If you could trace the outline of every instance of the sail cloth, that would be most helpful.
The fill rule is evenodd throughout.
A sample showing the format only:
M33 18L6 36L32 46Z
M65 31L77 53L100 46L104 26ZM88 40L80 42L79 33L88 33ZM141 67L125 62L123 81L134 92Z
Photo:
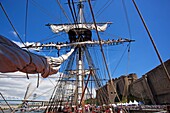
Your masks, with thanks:
M60 25L54 24L50 24L50 27L54 33L58 33L63 31L67 33L67 31L68 33L70 29L79 28L85 28L91 30L95 30L95 25L93 24L79 24L65 25L66 24ZM108 25L107 23L103 25L100 25L102 26L97 25L97 30L100 31L105 31Z
M22 72L31 74L40 73L41 73L41 76L45 78L49 76L50 75L57 73L59 69L61 64L71 55L74 50L75 49L71 49L71 51L66 54L61 56L58 58L54 58L55 60L55 63L57 63L57 65L55 65L48 61L52 61L54 60L49 60L50 59L43 56L38 55L25 50L21 48L17 45L8 39L0 35L0 72L4 73L11 72L21 71ZM53 58L49 58L51 59L53 59Z

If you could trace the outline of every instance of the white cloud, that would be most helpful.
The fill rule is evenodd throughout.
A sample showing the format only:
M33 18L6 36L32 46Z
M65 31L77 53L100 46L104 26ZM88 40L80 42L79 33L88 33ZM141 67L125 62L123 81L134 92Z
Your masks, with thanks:
M38 97L39 95L40 97L36 99L38 99L40 98L44 100L49 100L49 99L51 95L53 90L49 90L55 86L47 79L45 79L41 78L39 82L39 86L37 89L37 78L32 76L37 76L35 75L30 75L30 79L27 79L25 73L17 72L13 73L3 74L1 72L0 79L0 92L6 97L11 97L22 98L23 100L28 84L31 83L29 91L30 94L34 89L35 91L31 94L29 99L32 99L33 96L32 95L36 93ZM23 78L1 78L5 76L3 75L7 75L12 77L16 76L14 77L19 77L19 76ZM50 79L54 84L56 79L56 78L52 78ZM43 95L43 93L48 92L46 91L50 91L48 93ZM41 81L40 83L41 79L43 79L42 82ZM43 96L40 96L41 95Z
M10 32L13 36L18 37L16 32L14 31L10 31Z
M56 84L56 80L58 79L59 75L53 75L51 76L54 77L56 76L56 78L49 78L43 79L45 78L40 78L39 85L38 89L37 86L37 75L34 74L34 75L29 74L30 78L31 79L27 79L26 76L26 74L21 72L16 72L14 73L9 73L3 74L5 73L0 73L0 92L6 97L10 98L14 97L15 98L24 99L25 93L29 83L30 84L31 84L27 95L28 99L32 100L33 99L33 95L36 94L37 96L36 100L49 100ZM94 98L96 95L95 89L93 87L92 92L92 97ZM7 77L8 78L3 78L3 77ZM69 86L72 87L74 86ZM68 89L68 86L67 87Z

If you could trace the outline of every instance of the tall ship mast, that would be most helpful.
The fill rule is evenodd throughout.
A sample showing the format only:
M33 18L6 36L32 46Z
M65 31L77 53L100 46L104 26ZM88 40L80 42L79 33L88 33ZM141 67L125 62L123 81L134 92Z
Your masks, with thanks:
M45 41L34 39L37 41L30 44L27 42L28 34L28 17L29 7L30 3L36 7L40 8L43 12L47 13L42 7L38 7L37 1L32 0L27 0L25 5L26 10L24 30L23 36L21 36L16 27L9 17L7 9L6 11L4 6L0 3L1 10L8 23L12 26L13 32L12 32L20 41L22 45L19 47L15 42L10 40L4 36L0 35L0 63L1 65L0 70L0 74L4 76L2 73L15 72L17 71L25 73L28 80L31 74L37 74L37 89L40 84L40 74L42 78L47 78L55 74L54 78L56 78L53 90L48 102L46 101L42 104L46 105L45 112L55 112L60 111L61 108L67 110L71 107L73 107L79 112L84 112L85 108L85 105L105 105L114 104L115 100L120 102L122 100L127 97L128 90L128 86L132 80L133 83L133 77L137 79L135 74L131 74L130 76L117 78L121 81L111 78L113 77L109 69L109 65L112 65L114 60L110 53L115 51L110 51L106 53L106 49L110 47L116 46L123 45L127 44L125 51L127 50L129 55L131 42L133 42L131 35L131 31L129 30L129 38L125 38L118 36L113 37L108 35L102 38L102 33L105 33L112 24L113 23L109 21L105 22L99 22L93 7L92 6L92 2L97 2L94 0L69 0L65 3L63 3L68 9L70 15L68 16L66 12L66 7L62 6L59 0L54 1L59 4L59 8L62 13L68 20L55 23L57 21L51 21L50 23L46 24L46 28L50 28L50 33L47 31L51 36L52 41L48 42L45 38ZM170 79L169 74L167 69L162 60L151 35L141 14L134 0L132 1L147 32L152 44L160 61L168 81ZM31 85L30 83L27 88L26 92L22 101L22 105L26 105L28 101L33 102L36 100L37 94L29 93ZM151 101L155 104L156 100L153 95L147 82L147 78L145 75L142 79L146 85L149 90L147 96L152 97ZM127 14L127 10L125 6L125 2L122 0L123 8L127 22L127 26L130 30L130 26ZM104 6L103 10L111 4L112 0L109 0ZM33 100L28 100L28 99L30 95L33 95ZM134 93L131 89L131 94L138 95L138 93ZM111 63L106 57L111 58ZM2 98L5 99L0 91L0 93ZM123 58L124 52L120 59L121 60ZM86 10L89 14L85 15ZM101 18L105 18L104 14ZM108 13L106 16L111 16ZM117 68L119 64L114 67ZM14 78L19 76L15 75ZM121 26L122 29L125 26ZM45 56L44 53L48 53ZM123 86L121 88L118 86ZM25 38L25 41L22 39ZM127 68L127 71L126 76L128 72ZM64 37L63 39L60 37ZM134 89L136 88L134 85Z
M90 91L89 88L89 83L94 82L93 86L91 85L92 87L97 86L98 88L102 86L102 85L101 81L97 73L98 69L95 65L91 56L91 54L88 49L90 47L94 46L98 47L101 46L101 50L103 45L112 45L110 46L122 44L126 42L130 43L131 42L135 40L126 39L122 39L114 40L115 39L101 40L99 36L99 40L94 40L92 36L93 36L92 30L96 31L97 33L100 32L104 32L107 28L110 23L111 25L111 22L98 23L93 22L89 23L85 22L84 11L84 3L88 1L85 1L79 0L81 1L77 2L68 3L74 22L73 23L57 24L50 24L46 25L49 26L53 32L54 33L64 32L68 34L69 40L69 42L58 45L53 44L43 45L45 47L57 47L59 51L67 47L71 48L75 48L74 52L73 53L68 60L66 68L63 73L62 76L61 80L59 80L60 84L51 98L51 106L55 103L57 103L57 105L67 105L65 104L77 106L79 108L84 108L85 102L84 104L84 100L86 100L89 98L93 99L92 98L93 93L92 88ZM77 6L77 14L75 11L75 3ZM84 98L86 94L89 94L89 97ZM72 86L68 85L68 86L65 84L72 84ZM108 104L106 101L105 99L106 104ZM71 88L71 93L70 91ZM60 93L63 92L62 94Z
M68 34L69 41L59 43L61 42L53 43L55 42L43 43L34 43L30 45L27 45L21 40L24 46L22 49L12 42L6 39L5 37L1 36L2 42L6 42L9 48L2 48L6 51L13 50L12 56L16 56L11 59L5 58L4 60L7 62L11 62L11 65L2 64L4 68L1 68L1 72L11 72L20 71L26 73L28 79L29 78L28 74L41 73L41 77L45 78L60 71L59 75L60 75L58 79L54 90L47 106L46 111L53 111L56 107L61 106L70 105L77 106L77 108L84 108L85 100L90 99L92 100L95 96L93 93L96 88L100 88L102 85L103 78L100 78L98 74L100 70L95 64L92 57L93 52L92 54L89 50L90 47L95 47L100 48L102 56L103 62L103 68L105 68L111 80L111 76L109 72L103 48L104 45L113 46L125 43L125 42L129 43L135 40L125 38L113 39L101 40L100 35L99 37L99 32L104 32L111 23L112 22L99 22L101 23L96 22L94 16L93 11L91 5L91 1L81 0L77 1L69 0L67 4L70 10L73 22L61 24L50 23L46 25L51 29L54 34L58 34L62 32ZM38 50L46 50L53 49L57 50L58 57L43 57L34 54L29 51L29 49ZM85 18L84 13L84 4L89 4L89 9L92 16L92 22L86 22L87 18ZM4 13L11 25L13 25L9 18L5 10L1 4L2 9ZM60 55L60 51L65 49L70 50L67 53ZM21 39L14 26L13 28L19 38ZM107 102L107 97L105 97L104 100L108 105L111 102ZM99 39L92 39L95 34ZM22 61L21 63L17 63L12 61L18 61ZM116 93L113 83L112 82L112 87ZM20 53L17 57L16 53L19 51ZM28 53L26 50L22 50L23 48L28 50ZM8 55L11 55L10 51Z

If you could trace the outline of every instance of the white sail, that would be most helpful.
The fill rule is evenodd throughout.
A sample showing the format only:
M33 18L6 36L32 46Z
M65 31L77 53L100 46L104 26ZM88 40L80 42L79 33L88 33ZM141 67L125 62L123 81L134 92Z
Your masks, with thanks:
M69 53L68 53L59 57L59 58L54 58L57 60L54 62L59 62L59 64L57 68L55 65L51 65L51 64L46 57L35 54L28 51L24 50L8 39L2 36L0 36L0 72L4 73L11 72L19 71L32 74L37 73L41 73L42 77L48 77L49 75L57 73L60 66L62 62L63 62L71 55L74 50L73 48ZM62 60L61 58L62 56L63 58Z
M63 32L63 31L67 33L67 31L68 33L70 29L79 28L85 28L91 30L95 30L95 25L93 24L79 24L65 25L64 24L62 25L50 24L50 27L54 33L56 33ZM108 25L107 23L101 26L97 25L97 30L100 31L105 31Z
M54 67L53 68L57 69L55 70L59 69L61 64L67 59L68 59L69 56L73 53L74 49L73 47L70 52L67 53L56 58L57 57L47 57L47 60L49 63L50 64Z

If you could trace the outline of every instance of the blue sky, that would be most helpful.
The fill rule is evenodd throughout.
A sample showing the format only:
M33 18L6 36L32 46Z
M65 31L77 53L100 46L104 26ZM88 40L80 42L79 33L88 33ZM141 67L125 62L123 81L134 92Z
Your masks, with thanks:
M131 31L132 39L137 41L131 44L130 61L129 72L135 72L140 76L144 74L153 68L160 64L148 36L138 15L135 9L131 0L125 2L126 7ZM169 48L170 48L169 42L170 40L169 35L170 17L169 13L170 9L169 4L170 4L169 0L162 0L164 1L156 0L135 0L142 14L151 33L163 60L164 61L170 58ZM29 3L28 12L27 37L26 41L31 42L35 41L39 41L54 34L51 31L45 24L50 23L67 23L67 20L62 13L56 1L54 0L44 1L46 0L30 0ZM111 0L101 1L97 0L94 2L92 2L94 8L94 12L101 12L100 15L96 14L96 21L101 22L105 22L110 21L114 23L107 29L106 34L100 36L103 39L108 39L120 37L124 37L129 38L129 33L127 25L127 21L125 15L125 14L121 0ZM26 1L22 0L17 0L11 3L11 0L1 0L1 2L14 25L23 40L25 40L24 36L25 32L25 11ZM0 21L0 29L1 29L0 33L5 36L12 40L20 41L16 36L12 34L13 30L6 18L2 10L0 10L0 16L1 14ZM116 74L115 72L115 76L119 76L122 74L124 74L124 70L126 70L127 60L127 56L125 55L120 65L123 69L120 68ZM116 55L114 58L117 62L124 50L125 46L120 49L120 55L112 52L117 50L120 46L111 48L113 51L108 52ZM52 40L48 40L47 42L52 41L59 41L68 40L67 35L63 35L60 37L58 37ZM62 0L62 4L66 12L70 17L70 13L66 3L66 0ZM103 11L99 11L104 7L107 2L111 3ZM114 61L110 70L114 70L114 66L118 63ZM87 3L84 11L89 11ZM88 16L87 20L91 20ZM89 12L84 15L89 15ZM107 36L108 33L112 36ZM97 39L97 36L92 38ZM121 74L122 69L123 71Z
M160 64L160 63L155 52L144 27L131 0L124 0L126 7L130 26L131 34L131 38L135 40L135 42L131 44L129 65L128 62L128 52L126 51L124 56L115 72L114 70L127 45L127 44L120 45L113 47L104 48L104 50L109 50L105 53L108 62L109 68L113 78L126 74L128 68L128 73L136 73L140 77L146 73ZM68 22L61 11L56 1L57 0L29 0L27 31L26 42L35 42L40 41L43 43L53 41L64 41L68 40L67 34L62 34L51 40L43 41L42 40L53 36L52 31L44 24L51 23L66 23ZM170 33L170 13L169 15L170 7L170 0L135 0L142 14L149 29L162 58L164 62L170 58L170 37L169 39ZM92 2L94 9L96 20L98 22L114 22L108 28L105 33L100 33L101 39L109 39L121 37L124 38L130 38L127 22L125 14L121 0L96 0ZM5 9L17 31L25 42L25 12L26 0L15 0L15 2L10 0L0 0ZM0 34L10 39L19 42L21 41L14 34L13 30L3 12L0 8ZM68 0L60 0L65 10L70 17L70 13L67 4L65 4ZM85 13L85 16L88 16L87 20L91 20L90 13ZM89 11L88 5L86 3L85 11ZM111 4L106 7L104 6L107 2ZM93 39L97 39L94 33ZM105 10L99 10L103 8ZM100 50L99 48L95 50Z

